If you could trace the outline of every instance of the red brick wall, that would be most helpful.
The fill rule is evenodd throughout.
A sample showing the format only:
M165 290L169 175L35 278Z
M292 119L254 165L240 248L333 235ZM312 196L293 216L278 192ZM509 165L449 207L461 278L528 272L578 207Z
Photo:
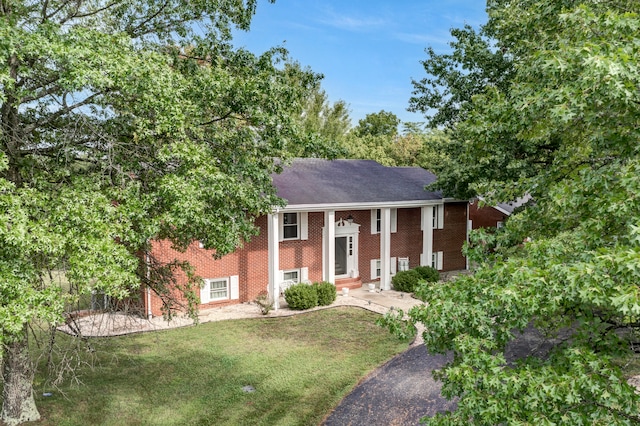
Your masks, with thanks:
M391 257L409 257L409 268L414 268L420 265L420 256L422 252L422 245L423 241L421 227L421 208L413 208L409 209L397 209L397 232L391 234Z
M322 281L322 229L324 225L324 212L312 212L308 214L308 240L291 240L280 242L279 259L280 270L297 269L307 266L309 274L308 279L313 282Z
M201 249L198 242L194 242L184 253L172 249L170 243L166 241L153 241L153 249L155 256L168 263L174 259L182 261L188 261L194 268L194 273L204 279L224 278L234 275L239 275L239 300L231 300L216 301L201 305L198 308L219 307L254 300L258 294L268 289L268 242L267 217L261 217L256 220L256 226L262 231L255 236L241 248L219 259L213 257L214 251ZM152 302L152 309L153 315L160 315L160 299L154 296ZM187 278L183 274L178 275L179 282L185 282Z
M455 203L446 203L444 210L444 228L440 229L434 230L433 241L433 252L443 251L443 271L450 271L466 269L466 260L461 251L463 245L466 240L467 234L467 202L457 202Z
M260 217L255 221L261 232L255 236L240 249L219 259L213 259L213 251L201 250L197 242L191 245L184 254L171 249L170 243L163 241L153 242L153 249L156 256L167 262L177 259L189 261L195 269L195 274L205 279L222 278L234 275L239 275L239 300L216 301L198 307L202 308L219 307L254 300L258 294L268 290L268 238L267 217ZM308 279L314 282L322 280L322 229L324 225L324 213L320 212L308 213L308 239L286 241L280 242L280 270L307 268L309 273ZM434 230L434 251L444 251L444 271L465 269L466 262L461 253L461 248L466 238L466 203L447 203L444 208L444 230ZM421 208L409 208L397 210L397 232L391 234L391 257L409 257L411 268L418 267L422 250ZM371 273L370 260L380 258L380 234L371 234L371 210L354 210L350 211L336 211L335 220L352 215L355 223L360 224L358 258L360 277L364 283L371 282ZM153 315L160 315L161 302L154 294L152 302ZM184 283L185 277L178 277Z
M496 227L498 221L505 222L507 215L490 206L479 207L478 200L469 206L469 219L472 220L472 225L473 229Z

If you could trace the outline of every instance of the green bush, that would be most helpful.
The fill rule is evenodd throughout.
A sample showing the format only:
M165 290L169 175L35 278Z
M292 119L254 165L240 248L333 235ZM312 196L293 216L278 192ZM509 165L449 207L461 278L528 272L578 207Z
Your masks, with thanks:
M414 269L410 270L398 272L392 279L392 283L395 290L400 291L412 293L415 289L420 279L421 279L419 273Z
M290 309L297 310L303 310L312 308L318 306L318 294L315 286L308 285L303 283L293 285L284 291L285 299Z
M337 296L336 291L336 287L332 284L328 282L320 282L318 283L314 283L313 286L316 290L318 298L318 304L321 306L326 306L331 305L335 301Z
M437 270L430 266L419 266L414 269L420 277L420 279L431 283L440 281L440 276Z

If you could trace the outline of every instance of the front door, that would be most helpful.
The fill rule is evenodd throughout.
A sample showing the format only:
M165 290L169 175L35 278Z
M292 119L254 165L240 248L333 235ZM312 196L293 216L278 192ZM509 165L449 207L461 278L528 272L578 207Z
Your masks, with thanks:
M349 270L348 267L348 241L349 237L342 236L335 238L335 272L336 276L342 276L347 275Z
M359 277L358 264L358 238L360 225L343 219L340 219L334 223L334 230L335 232L332 243L333 247L333 259L329 259L323 258L323 262L333 262L334 269L333 276L329 279L355 277ZM325 239L326 234L323 230L323 247L328 247L330 242ZM325 277L330 275L328 272ZM323 250L323 254L327 252Z

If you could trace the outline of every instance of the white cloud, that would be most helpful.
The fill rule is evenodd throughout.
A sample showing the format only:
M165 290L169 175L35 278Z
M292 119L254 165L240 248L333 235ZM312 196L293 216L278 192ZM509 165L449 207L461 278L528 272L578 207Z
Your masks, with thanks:
M394 33L394 38L407 43L434 46L445 46L452 40L452 36L448 33L442 34L431 34L409 33Z
M350 31L365 31L373 29L383 28L388 26L389 22L385 19L373 16L363 17L349 16L335 13L335 12L331 10L326 12L326 16L322 18L318 19L320 23L337 28Z

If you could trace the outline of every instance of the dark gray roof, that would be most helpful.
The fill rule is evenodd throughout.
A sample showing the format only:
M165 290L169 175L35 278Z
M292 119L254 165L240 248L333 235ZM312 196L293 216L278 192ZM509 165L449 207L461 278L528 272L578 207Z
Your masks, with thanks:
M508 215L511 215L515 209L522 206L531 200L531 196L527 194L527 195L519 198L514 201L506 203L500 203L494 207L498 208L497 209Z
M278 196L286 200L289 205L345 204L358 203L399 203L403 202L442 199L441 192L426 191L423 187L435 181L436 175L419 167L387 167L370 160L334 160L310 159L297 159L280 174L272 177Z

